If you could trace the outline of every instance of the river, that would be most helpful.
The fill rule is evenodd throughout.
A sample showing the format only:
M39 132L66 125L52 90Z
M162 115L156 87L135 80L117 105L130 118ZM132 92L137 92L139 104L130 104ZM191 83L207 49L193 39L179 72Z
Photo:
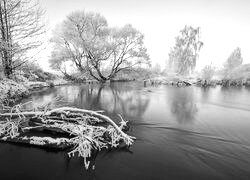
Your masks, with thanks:
M127 133L138 138L130 148L109 150L102 152L92 159L90 169L85 171L83 160L77 157L67 158L67 152L55 152L42 149L4 143L0 143L0 179L30 179L43 180L54 179L89 180L130 180L201 179L250 179L250 89L244 88L230 88L214 87L210 88L190 87L152 86L144 87L142 83L115 83L103 85L91 84L63 86L42 90L33 94L21 102L33 101L33 105L26 104L27 110L50 102L52 107L69 106L94 110L104 110L106 114L118 122L119 120L118 114L130 122L130 128ZM55 101L56 97L60 99Z

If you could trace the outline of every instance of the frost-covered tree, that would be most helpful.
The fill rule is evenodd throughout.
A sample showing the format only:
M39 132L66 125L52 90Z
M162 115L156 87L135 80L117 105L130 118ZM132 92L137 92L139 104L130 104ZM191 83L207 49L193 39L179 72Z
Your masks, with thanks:
M180 31L180 35L176 37L176 41L175 45L171 50L169 54L169 64L174 68L175 72L181 75L185 75L190 74L194 70L196 66L196 62L198 58L198 54L200 50L204 43L200 41L200 28L194 28L191 26L186 26Z
M225 70L225 74L226 78L231 78L231 77L233 70L241 65L242 65L243 59L241 54L241 50L238 46L231 54L227 60L224 65Z
M117 73L123 70L128 69L143 63L148 63L149 59L146 48L144 46L144 35L130 25L126 25L121 28L112 28L108 27L107 20L99 14L91 12L78 11L71 14L67 18L61 25L59 25L55 31L52 41L54 45L54 49L50 60L52 67L54 67L53 63L60 61L71 61L79 71L83 73L87 73L95 79L99 81L104 81L109 80L115 77Z
M162 73L162 69L160 64L158 63L156 63L153 67L152 65L151 72L155 75L160 75Z
M40 35L44 32L44 25L41 20L43 13L39 6L38 2L31 0L0 0L0 50L3 69L5 75L8 79L13 74L13 70L21 66L25 62L28 60L26 55L29 50L36 48L41 45L41 41L36 37Z
M211 80L215 72L215 68L210 65L206 65L202 70L202 77L203 79L208 81Z
M80 72L85 73L87 70L86 64L87 64L86 58L87 59L91 49L91 52L95 51L96 55L98 52L99 56L104 56L108 53L103 49L102 51L98 49L103 41L108 28L106 19L102 16L100 14L92 13L78 12L74 12L69 15L65 20L54 29L53 34L51 41L53 44L53 49L50 60L51 67L56 70L61 70L59 71L65 70L65 62L72 62L75 66Z

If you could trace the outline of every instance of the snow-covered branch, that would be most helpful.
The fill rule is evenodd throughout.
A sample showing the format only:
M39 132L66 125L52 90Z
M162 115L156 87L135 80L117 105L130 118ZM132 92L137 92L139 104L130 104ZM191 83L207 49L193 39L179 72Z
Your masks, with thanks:
M99 151L105 148L117 148L123 142L128 146L132 145L135 138L128 135L122 131L127 126L127 122L120 115L121 121L119 126L111 119L107 116L95 111L70 107L62 107L50 110L45 109L44 111L22 111L20 105L10 109L10 112L0 114L0 120L3 119L0 123L0 140L15 142L27 143L31 145L43 146L50 145L54 147L57 146L67 146L73 149L68 153L69 157L73 156L76 154L84 158L85 169L88 169L90 163L88 160L91 156L92 151ZM48 137L26 136L27 132L32 131L39 131L47 130L59 133L64 133L68 134L68 138L56 138ZM103 125L103 123L107 124L109 125ZM25 132L25 135L21 135Z

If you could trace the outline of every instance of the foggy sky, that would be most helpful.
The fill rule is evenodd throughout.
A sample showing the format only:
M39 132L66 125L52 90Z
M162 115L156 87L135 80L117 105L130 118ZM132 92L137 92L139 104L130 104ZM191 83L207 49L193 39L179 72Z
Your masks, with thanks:
M211 64L215 66L222 66L233 50L237 47L242 48L243 63L250 63L250 50L249 46L250 38L250 0L244 0L160 0L86 0L40 0L41 5L46 11L46 17L48 24L47 40L50 38L51 32L55 25L63 21L72 11L81 10L99 12L106 18L110 26L122 26L129 23L142 32L145 36L145 43L152 62L165 66L166 61L171 47L175 45L175 38L181 29L186 25L190 25L201 28L201 39L204 43L204 46L201 50L197 65L198 70L206 65ZM47 61L50 55L51 47L46 45L46 49L41 55L39 62L45 69L49 69Z

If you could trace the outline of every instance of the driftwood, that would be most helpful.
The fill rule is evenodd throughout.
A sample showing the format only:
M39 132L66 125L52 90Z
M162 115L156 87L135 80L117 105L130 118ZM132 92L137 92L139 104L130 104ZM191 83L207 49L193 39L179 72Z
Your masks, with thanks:
M63 107L55 109L46 112L38 111L34 112L30 112L12 113L8 113L0 114L0 117L11 117L30 116L32 117L37 116L41 116L46 117L48 118L54 114L59 114L61 115L61 119L67 121L67 116L71 116L70 115L72 112L85 114L88 115L98 118L101 120L103 120L112 125L118 132L124 136L128 136L113 122L115 121L112 120L107 116L101 114L94 111L82 109L75 108L69 107ZM75 114L73 114L74 117ZM81 118L80 120L82 120Z
M60 138L42 137L38 137L34 136L30 137L20 135L14 138L8 137L2 137L1 140L6 142L15 143L26 145L36 146L46 148L58 149L62 150L67 149L70 147L72 147L70 143L70 139L66 138Z
M122 130L127 126L127 122L123 120L120 115L121 121L119 126L111 119L107 116L95 111L88 110L69 107L63 107L50 110L38 111L25 111L21 110L21 105L11 109L10 112L0 114L0 140L7 142L35 145L39 147L49 147L62 149L69 148L73 148L68 154L70 157L76 154L84 158L85 168L88 168L90 162L87 159L91 157L91 152L105 148L116 148L122 143L128 146L132 145L135 138L128 135ZM46 132L46 136L38 136L33 132ZM48 136L47 134L54 135L52 136L62 135L62 137L56 137Z

